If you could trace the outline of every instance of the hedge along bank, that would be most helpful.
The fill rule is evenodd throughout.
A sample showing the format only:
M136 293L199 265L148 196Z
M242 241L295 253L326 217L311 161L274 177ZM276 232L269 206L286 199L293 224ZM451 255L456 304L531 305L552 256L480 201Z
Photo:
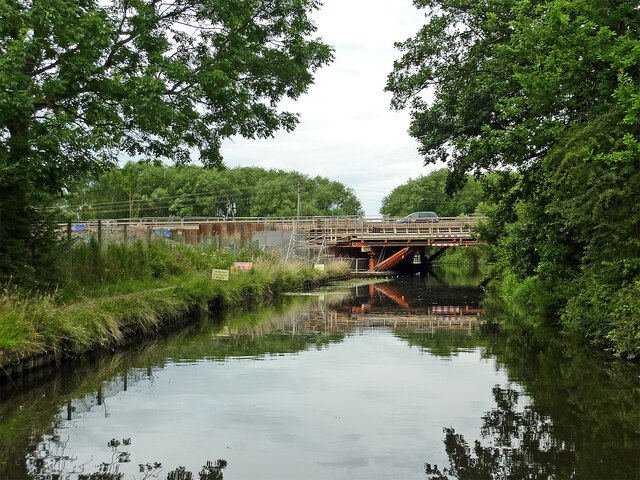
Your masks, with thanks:
M214 312L222 308L255 305L269 301L282 292L300 289L346 275L349 266L341 262L332 263L323 271L301 262L284 263L275 258L251 258L249 252L241 252L236 259L227 252L219 250L204 251L159 243L111 246L102 251L89 244L76 250L73 265L67 267L65 283L49 293L26 291L7 286L0 296L0 365L3 379L96 349L112 348L124 344L136 334L152 335L161 329L187 322L206 308ZM229 281L211 279L213 268L230 270L235 259L253 261L252 269L229 275Z

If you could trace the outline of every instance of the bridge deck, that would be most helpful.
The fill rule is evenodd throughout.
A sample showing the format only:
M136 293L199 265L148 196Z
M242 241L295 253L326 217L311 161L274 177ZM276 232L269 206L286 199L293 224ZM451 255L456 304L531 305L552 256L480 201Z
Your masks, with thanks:
M385 244L389 246L404 246L408 243L421 244L425 245L440 240L475 242L476 238L473 230L479 223L480 217L456 217L454 218L442 218L432 223L409 224L386 220L382 221L366 219L358 222L349 221L332 223L313 227L308 230L309 236L325 240L328 244L360 246L367 244Z

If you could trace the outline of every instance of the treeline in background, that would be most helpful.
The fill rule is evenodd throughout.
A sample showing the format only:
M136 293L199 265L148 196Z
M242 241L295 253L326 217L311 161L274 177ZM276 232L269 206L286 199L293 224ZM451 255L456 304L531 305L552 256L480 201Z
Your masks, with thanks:
M338 215L362 215L362 206L352 189L339 182L318 176L310 177L294 171L268 170L256 167L249 167L226 169L209 169L193 165L168 166L158 162L141 161L128 163L121 168L115 168L95 178L77 182L68 189L68 193L49 209L62 219L165 217L171 216L238 217L295 216L297 212L298 182L301 190L301 216Z
M447 193L446 186L448 171L445 167L408 181L392 190L382 201L381 214L392 216L404 216L417 211L434 211L441 217L452 217L477 213L482 213L477 209L486 198L481 181L471 175L467 176L465 184L452 194Z

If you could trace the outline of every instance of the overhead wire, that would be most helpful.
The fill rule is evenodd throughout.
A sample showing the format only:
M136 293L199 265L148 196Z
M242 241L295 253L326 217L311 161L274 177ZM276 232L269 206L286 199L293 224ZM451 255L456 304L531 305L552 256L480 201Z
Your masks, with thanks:
M172 206L174 203L167 203L158 205L153 204L141 205L136 205L133 210L138 210L142 209L151 210L166 209ZM126 205L122 205L121 208L107 209L101 208L97 209L101 214L110 213L127 212L131 211L128 204ZM201 206L204 204L195 202L188 203L183 203L179 206L184 207L197 206ZM234 201L251 199L255 197L248 196L243 197L234 197ZM207 203L218 203L222 202L225 198L221 197L216 201ZM94 205L87 205L87 209L92 209ZM146 200L138 200L134 202L146 202Z
M144 201L176 200L182 198L202 196L210 196L215 195L211 192L200 192L202 193L185 194L175 195L153 198L146 198ZM232 194L239 192L241 193L255 188L255 186L251 187L247 187L231 190L215 191L216 198L225 198ZM105 206L126 205L130 204L130 200L120 200L122 201L92 203L91 206ZM55 209L58 207L53 206L49 207L45 207L41 210L51 209Z
M188 199L192 197L207 197L215 199L225 199L234 194L234 198L249 198L247 197L235 197L239 193L245 193L248 191L258 191L257 186L253 184L253 186L242 187L225 190L218 190L214 192L201 192L188 194L170 195L153 198L140 199L139 201L157 202L160 201L174 201L178 199ZM91 203L91 207L114 206L128 206L131 202L131 200L118 200L120 201L106 202L101 202ZM43 207L41 210L54 210L60 207L57 206L51 206L47 207Z

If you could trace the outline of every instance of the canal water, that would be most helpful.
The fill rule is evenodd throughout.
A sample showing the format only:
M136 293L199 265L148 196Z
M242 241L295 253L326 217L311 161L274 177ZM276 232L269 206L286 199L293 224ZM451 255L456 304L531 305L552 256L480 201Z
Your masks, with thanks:
M229 314L214 324L206 319L176 334L29 378L0 389L0 479L80 478L89 473L120 474L126 479L165 478L182 467L196 478L208 461L208 479L536 479L640 479L640 366L622 361L551 330L523 326L480 290L478 273L449 269L415 277L349 287L343 285L310 294L290 296L278 305L261 311Z

